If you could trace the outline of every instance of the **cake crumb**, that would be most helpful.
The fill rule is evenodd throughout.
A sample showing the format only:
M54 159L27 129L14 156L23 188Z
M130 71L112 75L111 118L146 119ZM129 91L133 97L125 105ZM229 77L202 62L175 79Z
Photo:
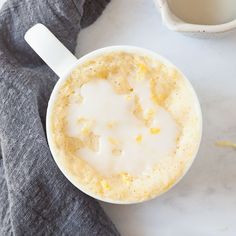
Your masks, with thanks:
M159 134L160 133L160 129L158 128L153 127L151 128L150 129L150 133L153 134Z
M113 128L118 124L114 121L110 121L112 122L108 122L107 127L111 129Z
M105 190L110 190L111 188L111 187L106 180L102 180L101 183L102 188Z
M141 143L143 138L142 139L142 135L137 135L136 137L136 141L139 143Z
M234 143L230 141L218 141L214 144L216 144L216 146L224 148L232 148L236 149L236 143Z
M133 177L127 173L125 172L123 173L120 174L120 175L122 179L122 181L126 183L126 184L130 184L133 180Z
M118 145L119 143L120 142L116 139L112 137L108 137L108 141L113 145Z

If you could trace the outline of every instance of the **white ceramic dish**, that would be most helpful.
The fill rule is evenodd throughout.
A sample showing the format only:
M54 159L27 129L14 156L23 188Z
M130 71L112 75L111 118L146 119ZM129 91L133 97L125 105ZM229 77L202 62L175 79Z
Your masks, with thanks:
M178 15L174 14L173 4L171 10L170 0L153 0L161 13L162 19L165 25L171 30L183 33L187 35L192 36L207 38L223 35L236 29L236 10L232 13L231 9L236 9L236 1L233 0L229 1L223 1L219 3L228 5L223 5L218 7L218 10L214 17L215 17L216 22L215 24L209 21L209 25L206 21L204 24L190 23L189 24L186 20L182 20ZM224 16L225 20L224 22L221 22ZM183 7L178 5L178 12L180 7ZM211 1L211 4L214 4L214 1ZM208 6L208 10L210 7L210 3ZM181 2L180 0L175 2ZM193 9L190 10L194 11Z
M55 161L59 168L69 181L79 189L90 196L103 201L111 203L120 204L125 204L138 203L136 202L126 202L112 201L108 199L105 199L86 191L84 187L73 181L66 173L62 166L57 161L55 157L56 153L53 147L52 142L52 138L49 127L49 120L51 116L52 110L52 105L53 105L60 86L67 78L71 71L80 64L87 60L103 54L109 52L119 51L123 51L137 53L141 53L153 57L162 62L172 67L176 67L170 62L166 59L155 53L145 49L137 47L129 46L112 46L96 50L78 59L66 48L61 44L58 40L45 26L41 24L37 24L27 31L25 35L25 39L27 42L33 49L48 65L60 78L54 88L50 98L47 110L47 115L46 124L47 135L49 146ZM200 123L202 128L202 117L200 105L196 94L192 86L188 80L184 77L195 95L196 101L196 106L199 113ZM189 169L192 163L191 163L179 180L175 184L184 176ZM193 157L192 161L194 160L197 154L198 148ZM200 140L199 142L198 149L200 145Z

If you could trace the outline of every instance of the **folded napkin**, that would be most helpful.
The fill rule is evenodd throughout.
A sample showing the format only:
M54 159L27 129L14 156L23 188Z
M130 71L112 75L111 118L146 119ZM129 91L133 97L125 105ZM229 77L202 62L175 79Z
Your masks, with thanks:
M50 94L58 78L31 49L24 40L24 35L27 29L37 23L44 23L73 53L75 49L77 35L80 29L93 23L102 12L109 0L14 0L8 0L0 12L0 235L83 235L88 236L99 235L103 236L110 235L119 235L116 229L99 205L97 201L82 193L69 182L59 170L52 158L46 139L45 128L45 119L47 104Z

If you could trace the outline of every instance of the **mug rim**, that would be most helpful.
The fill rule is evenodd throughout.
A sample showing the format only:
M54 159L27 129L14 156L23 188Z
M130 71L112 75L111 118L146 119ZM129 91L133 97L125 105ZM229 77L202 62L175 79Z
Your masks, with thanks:
M71 65L71 66L64 74L64 75L59 78L54 87L51 94L49 99L48 104L46 115L46 132L49 148L51 152L53 158L57 166L63 174L76 188L89 196L101 201L114 204L120 204L125 205L130 204L134 204L148 201L160 196L167 192L175 186L186 174L189 170L193 163L196 157L199 150L202 138L203 123L202 118L202 112L199 100L196 92L191 83L180 69L167 59L157 53L147 49L140 47L125 45L117 45L115 46L110 46L101 48L90 52L84 55L77 60L75 64ZM165 64L174 68L178 70L186 81L194 96L194 104L198 112L199 118L200 132L200 136L197 147L193 156L188 166L180 177L175 182L169 189L165 190L151 198L146 199L138 201L120 201L104 198L91 192L87 191L83 185L78 183L79 182L75 183L72 179L66 172L61 164L56 160L58 159L54 157L57 155L54 149L53 140L51 135L50 126L50 119L53 105L56 99L57 93L59 91L60 87L74 69L80 64L99 55L102 55L106 53L110 53L116 51L124 51L134 53L143 54L155 58Z

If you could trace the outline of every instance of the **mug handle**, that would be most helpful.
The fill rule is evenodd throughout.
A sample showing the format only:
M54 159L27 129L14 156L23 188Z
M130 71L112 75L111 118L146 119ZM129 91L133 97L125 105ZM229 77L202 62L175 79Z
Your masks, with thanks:
M77 58L57 39L47 27L42 24L36 24L27 31L24 37L26 41L31 47L44 61L59 77L63 77L68 70L77 62Z

